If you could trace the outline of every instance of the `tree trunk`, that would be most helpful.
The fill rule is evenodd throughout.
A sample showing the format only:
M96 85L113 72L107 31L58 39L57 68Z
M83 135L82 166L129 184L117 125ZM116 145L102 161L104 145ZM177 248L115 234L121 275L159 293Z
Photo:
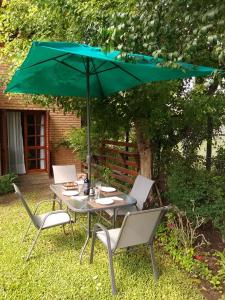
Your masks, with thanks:
M149 139L145 136L143 128L140 123L136 122L135 121L135 126L137 142L138 151L140 156L140 174L148 178L152 178L152 168L153 170L152 161L153 163L152 156L152 149L151 144Z

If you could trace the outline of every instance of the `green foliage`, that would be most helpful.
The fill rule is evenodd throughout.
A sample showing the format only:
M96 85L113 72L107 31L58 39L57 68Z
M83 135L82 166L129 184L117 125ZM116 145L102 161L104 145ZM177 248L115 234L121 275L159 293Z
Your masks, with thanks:
M167 194L169 201L177 206L182 210L187 211L187 216L193 219L194 215L192 207L195 206L195 213L204 218L206 222L211 220L215 228L220 230L221 233L224 237L225 233L224 229L225 227L225 209L224 205L225 193L225 180L224 176L220 176L212 172L210 173L202 169L195 168L187 163L177 161L170 169L170 173L168 177L168 190Z
M164 224L160 225L159 229L157 233L157 239L163 247L165 251L169 253L176 262L180 264L183 268L189 272L193 271L195 265L195 261L193 257L194 253L194 249L192 247L184 249L180 244L179 237L183 234L181 228L170 229L170 227L174 224L169 222L168 227Z
M219 147L217 151L216 157L214 158L214 162L216 169L219 174L224 175L225 173L225 151L224 147Z
M71 129L71 130L63 140L64 145L68 146L69 147L75 152L80 156L78 157L82 160L86 160L87 150L87 139L86 128L82 127L83 128L75 128ZM109 134L110 128L107 128L103 127L99 128L99 124L97 124L93 121L91 125L91 151L92 153L97 154L99 151L101 147L103 140L113 136ZM123 134L119 132L121 130L118 126L116 134L117 138L121 135Z
M217 273L216 280L214 280L216 285L220 285L220 284L225 282L225 250L224 248L223 252L216 251L215 256L217 259L218 272Z
M80 156L78 157L82 160L86 160L87 150L86 132L85 128L73 128L67 136L66 138L65 136L65 141L68 146L73 149L74 152Z
M157 239L160 244L163 248L162 249L167 252L171 255L175 262L179 263L179 265L187 271L192 274L193 277L199 277L206 280L210 282L215 289L221 290L223 289L224 279L225 274L224 271L224 252L216 252L214 256L216 258L216 262L217 268L216 272L211 270L207 263L207 256L202 255L198 255L196 241L200 242L199 241L199 236L196 230L199 226L195 226L194 230L190 227L188 223L189 221L186 217L181 220L179 214L181 213L176 208L176 213L173 212L169 214L166 223L161 223L157 232ZM202 240L204 243L204 236Z
M223 31L225 7L223 0L217 0L212 3L210 0L204 1L189 1L181 0L149 1L144 0L140 1L136 1L133 7L130 5L131 1L121 11L114 13L109 30L110 37L107 43L112 46L116 46L126 52L134 51L145 53L151 53L156 57L167 57L173 65L175 61L184 60L202 64L223 63L225 59L225 55L224 30Z
M191 300L199 300L203 299L194 282L172 262L170 258L156 251L156 257L161 275L157 285L155 285L149 259L149 251L141 247L134 252L121 254L114 257L115 276L118 289L118 295L114 297L111 294L107 252L100 242L96 242L95 255L93 264L89 265L90 242L86 249L82 264L79 263L79 255L85 239L85 232L86 218L83 214L78 216L78 221L74 223L75 237L75 248L73 245L69 228L65 228L68 234L64 235L61 228L53 228L43 233L35 248L30 261L25 263L23 259L29 248L36 230L32 227L30 233L24 243L21 243L21 234L27 226L29 221L27 214L19 201L13 201L2 204L0 211L1 227L1 244L0 267L1 271L0 282L0 291L1 299L19 299L23 300L54 299L97 299L102 300L119 299L123 300L152 299L159 300L163 299L172 300L176 299ZM29 201L31 208L40 200L40 191L25 195ZM52 205L48 204L43 207L43 211L48 211Z
M99 166L98 170L100 171L100 174L99 174L102 179L103 177L104 182L108 184L112 184L112 170L110 168L102 166Z
M7 175L0 176L0 195L5 194L6 194L13 191L14 190L12 184L13 183L16 181L17 177L18 176L12 173L11 174L7 174Z

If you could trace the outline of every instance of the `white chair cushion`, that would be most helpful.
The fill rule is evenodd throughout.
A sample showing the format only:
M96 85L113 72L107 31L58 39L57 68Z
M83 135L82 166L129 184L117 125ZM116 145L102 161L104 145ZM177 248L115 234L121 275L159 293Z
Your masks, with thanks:
M55 213L48 216L42 228L47 228L59 225L65 224L70 222L70 217L68 213L66 212L58 212L60 213ZM35 216L35 220L39 228L41 226L45 217L48 213L44 213L46 214L43 214Z
M115 228L117 229L112 229L108 230L110 238L111 246L111 250L114 250L115 249L119 234L121 229L119 228ZM107 247L107 243L106 234L104 231L98 231L97 233L97 237L101 240L106 247Z

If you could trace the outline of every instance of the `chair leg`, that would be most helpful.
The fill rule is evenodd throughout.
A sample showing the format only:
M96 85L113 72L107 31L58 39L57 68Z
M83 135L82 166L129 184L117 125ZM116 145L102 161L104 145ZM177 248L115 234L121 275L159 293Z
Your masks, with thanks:
M52 207L52 211L56 210L55 209L55 207L56 201L53 201ZM56 199L56 195L54 193L53 199L55 200Z
M111 283L112 294L115 295L116 295L117 292L115 284L115 277L114 273L113 260L113 255L111 249L108 248L108 252L109 266L110 275Z
M21 241L22 242L24 242L25 238L27 235L29 230L32 223L32 222L31 220L26 231Z
M65 228L65 225L62 225L62 228L65 235L67 235Z
M89 262L90 264L93 263L94 252L94 248L96 239L96 234L94 231L92 238L91 250Z
M74 246L75 248L75 237L73 227L73 223L72 225L71 218L69 223L71 228L72 237Z
M41 232L42 228L40 228L37 233L35 238L30 249L26 258L26 261L30 258L32 251L36 243Z
M74 223L76 223L77 219L77 215L75 211L74 213Z
M151 258L152 266L153 270L154 280L157 281L159 277L156 265L155 257L154 252L153 244L151 244L149 245Z

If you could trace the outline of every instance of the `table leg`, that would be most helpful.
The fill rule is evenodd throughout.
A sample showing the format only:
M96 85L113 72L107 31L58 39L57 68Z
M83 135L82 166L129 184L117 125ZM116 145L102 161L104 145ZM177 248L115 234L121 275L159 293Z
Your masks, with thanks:
M91 237L91 214L92 213L88 212L87 217L87 234L86 239L81 251L80 256L80 265L82 262L82 258L87 245L89 240Z
M113 227L114 228L115 228L116 220L116 210L114 207L113 212L113 225L112 223Z

